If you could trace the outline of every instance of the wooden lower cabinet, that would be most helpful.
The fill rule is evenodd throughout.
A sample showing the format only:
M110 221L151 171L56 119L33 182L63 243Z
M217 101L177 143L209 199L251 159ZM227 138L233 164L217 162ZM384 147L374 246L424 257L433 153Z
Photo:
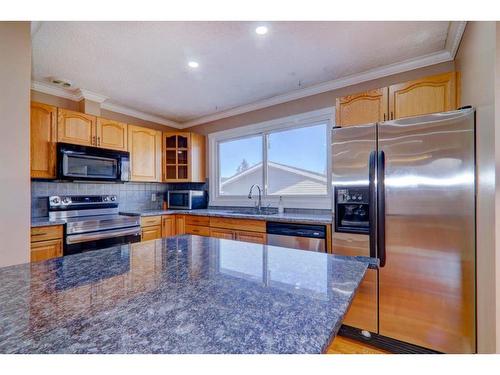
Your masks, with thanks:
M175 215L166 215L162 217L162 237L166 237L175 236L176 234L176 224Z
M54 240L43 241L31 243L31 253L30 262L36 262L50 259L62 256L63 252L62 250L63 246L62 239Z
M235 238L235 233L233 230L218 228L210 228L210 237L218 238L223 239L234 240Z
M158 239L162 238L162 226L160 225L155 225L157 226L153 226L145 227L141 228L141 241L146 241L151 240Z
M266 244L267 240L267 238L266 233L252 232L242 231L239 231L235 232L235 239L239 241L250 242L260 244Z
M183 215L175 215L175 223L176 235L180 235L185 234L186 217Z
M188 234L204 236L210 236L210 227L191 225L186 225L185 228L185 233Z
M53 226L35 227L31 228L31 243L30 262L36 262L46 260L62 256L63 254L63 243L62 239L63 235L63 229L62 225Z

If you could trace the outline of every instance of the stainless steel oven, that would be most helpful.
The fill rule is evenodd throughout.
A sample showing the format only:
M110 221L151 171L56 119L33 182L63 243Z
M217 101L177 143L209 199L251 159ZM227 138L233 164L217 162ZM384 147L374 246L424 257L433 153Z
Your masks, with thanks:
M62 143L58 143L58 175L59 179L70 180L112 181L118 182L129 181L129 153L127 152L84 146Z

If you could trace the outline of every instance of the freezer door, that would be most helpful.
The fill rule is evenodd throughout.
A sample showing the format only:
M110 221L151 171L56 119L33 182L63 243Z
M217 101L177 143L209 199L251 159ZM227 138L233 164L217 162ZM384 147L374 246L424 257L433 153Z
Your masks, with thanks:
M385 242L379 244L379 254L385 249L385 266L379 270L379 334L446 353L474 353L475 349L475 185L474 110L463 110L387 122L379 125L379 159L385 170L384 186L385 192L385 226L380 225L379 231L385 231Z
M376 151L376 124L333 129L332 134L332 182L334 189L363 188L369 188L369 159ZM369 270L362 283L346 317L343 324L376 333L378 328L377 311L377 287L378 279L377 270ZM370 234L362 234L336 231L334 226L333 230L332 249L333 253L345 255L357 255L370 256ZM334 221L336 216L335 207L336 200L334 196L333 208Z

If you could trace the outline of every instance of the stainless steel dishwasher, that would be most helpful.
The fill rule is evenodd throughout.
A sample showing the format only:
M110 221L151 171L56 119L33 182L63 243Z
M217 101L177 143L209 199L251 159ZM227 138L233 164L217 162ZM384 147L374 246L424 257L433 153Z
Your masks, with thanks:
M269 221L266 225L267 239L267 244L270 245L320 252L326 252L326 225L300 224L276 222Z

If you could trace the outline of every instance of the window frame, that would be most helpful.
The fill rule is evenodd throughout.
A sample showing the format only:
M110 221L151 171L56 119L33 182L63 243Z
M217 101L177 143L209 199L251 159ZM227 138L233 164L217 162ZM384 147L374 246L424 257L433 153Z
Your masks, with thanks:
M251 207L255 204L256 199L249 200L246 195L219 195L220 164L219 159L220 143L260 135L262 139L262 159L263 163L262 174L263 187L262 202L263 207L267 206L276 207L279 200L279 195L268 195L267 176L268 162L267 157L268 147L268 135L281 131L297 129L326 123L326 140L327 144L326 159L326 165L327 171L326 176L327 191L326 195L284 195L283 198L285 207L294 208L300 208L331 209L332 205L331 200L332 195L331 172L331 130L334 125L335 113L335 107L328 107L322 109L245 126L208 134L209 152L209 206L240 206Z

